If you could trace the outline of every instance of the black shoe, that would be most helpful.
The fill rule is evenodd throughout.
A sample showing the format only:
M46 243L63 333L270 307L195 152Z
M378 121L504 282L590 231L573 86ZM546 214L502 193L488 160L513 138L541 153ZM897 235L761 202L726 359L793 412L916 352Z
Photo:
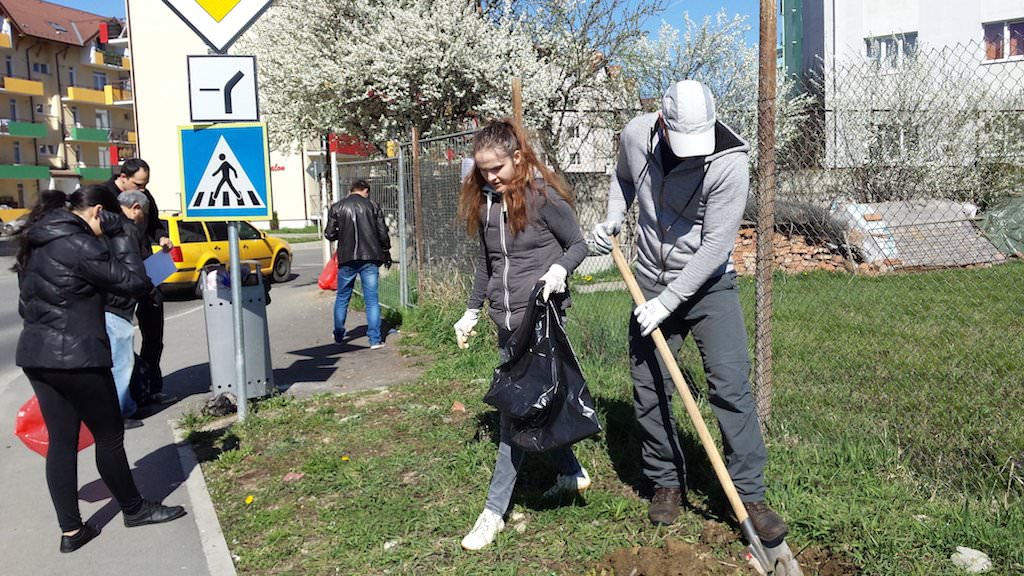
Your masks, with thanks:
M763 500L755 502L744 502L744 505L758 536L766 546L772 547L778 545L788 533L788 527L782 518L767 506Z
M66 553L73 552L80 548L100 534L100 529L91 526L87 524L83 524L79 531L72 536L62 535L60 545L60 553Z
M125 430L138 428L143 426L145 424L141 420L132 418L124 418L124 428Z
M655 525L671 525L676 521L680 513L680 505L682 498L682 490L678 487L657 487L653 497L649 506L648 518Z
M180 399L176 396L172 395L161 392L157 392L150 395L148 399L148 403L153 404L169 404L177 402Z
M160 503L147 500L143 500L143 504L139 511L133 514L123 514L124 523L126 527L133 527L168 522L186 515L185 509L181 506L165 506Z

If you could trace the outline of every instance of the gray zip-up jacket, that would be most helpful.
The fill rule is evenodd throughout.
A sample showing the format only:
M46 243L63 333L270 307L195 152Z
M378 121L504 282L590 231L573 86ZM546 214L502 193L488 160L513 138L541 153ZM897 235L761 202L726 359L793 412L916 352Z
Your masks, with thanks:
M606 220L621 219L634 200L638 200L638 274L666 288L658 297L670 312L689 298L709 280L734 270L731 255L749 191L748 144L727 126L719 121L715 128L716 145L713 153L705 157L686 158L668 174L664 173L661 157L662 135L657 126L658 113L648 113L628 122L621 135L616 172L611 179Z
M480 209L480 223L481 249L476 266L473 286L466 308L480 309L485 298L490 302L489 315L499 328L511 331L517 328L525 311L532 289L552 264L560 264L570 276L587 255L587 248L574 209L554 190L546 186L542 180L534 184L544 190L544 194L530 193L527 200L528 226L513 237L508 227L507 214L501 195L488 187L484 191L488 200ZM571 302L567 291L563 294L555 294L550 297L563 310L568 308Z

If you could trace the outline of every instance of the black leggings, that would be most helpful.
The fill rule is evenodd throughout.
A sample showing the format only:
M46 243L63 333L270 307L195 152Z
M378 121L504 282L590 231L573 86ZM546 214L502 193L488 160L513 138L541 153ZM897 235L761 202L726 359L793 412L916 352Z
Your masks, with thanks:
M132 477L123 445L124 429L111 370L107 368L64 370L37 368L24 368L25 372L36 394L49 436L49 446L46 461L46 479L59 524L63 532L73 531L82 525L78 502L77 458L80 424L84 421L96 440L95 456L98 472L124 513L135 513L141 508L142 499Z

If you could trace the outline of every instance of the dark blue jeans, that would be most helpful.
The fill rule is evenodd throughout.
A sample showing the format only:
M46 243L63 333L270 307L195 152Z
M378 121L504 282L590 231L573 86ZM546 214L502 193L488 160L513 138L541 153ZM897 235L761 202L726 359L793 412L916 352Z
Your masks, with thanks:
M381 335L381 318L378 291L379 265L375 262L368 261L350 261L338 267L337 284L337 293L334 311L334 338L337 343L344 339L346 333L345 326L348 305L350 301L357 275L362 286L367 322L367 335L370 345L380 344L382 340Z

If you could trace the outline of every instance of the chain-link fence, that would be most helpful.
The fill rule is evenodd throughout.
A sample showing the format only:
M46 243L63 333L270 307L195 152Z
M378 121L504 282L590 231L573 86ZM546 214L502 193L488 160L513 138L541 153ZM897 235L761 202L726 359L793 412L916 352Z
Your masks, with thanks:
M987 61L983 46L969 45L932 50L919 49L892 60L853 59L842 61L823 78L779 95L786 133L777 139L774 268L787 275L821 270L847 276L843 289L831 295L833 305L856 316L858 306L877 306L890 312L878 330L879 350L913 372L917 343L901 349L901 335L925 324L936 326L928 345L952 351L966 344L958 339L968 330L971 348L1002 351L1006 357L1024 358L1024 340L978 320L974 309L963 304L936 306L941 294L971 294L972 306L985 307L1006 299L989 298L1006 286L970 269L994 269L1009 264L1010 282L1019 287L1021 254L1024 250L1024 91L1024 68L1019 62ZM478 246L455 217L463 160L471 157L471 132L420 140L414 160L411 145L401 145L397 159L339 164L342 181L361 176L372 181L374 196L386 209L406 282L384 301L392 305L414 304L417 288L431 273L469 272ZM578 216L585 234L604 217L608 183L615 164L617 136L614 130L581 131L578 139L573 131L557 153L557 165L574 191ZM739 275L752 275L755 269L756 156L752 154L751 199L733 256ZM956 356L961 366L987 373L999 369L990 355L968 354ZM864 300L878 276L899 275L898 290ZM614 267L607 257L590 257L578 271L586 275ZM776 302L791 298L785 282L775 288ZM800 330L785 318L776 318L776 330ZM634 221L629 219L623 238L631 238ZM1000 313L1019 318L1020 311L1007 308ZM756 135L746 135L756 151Z

